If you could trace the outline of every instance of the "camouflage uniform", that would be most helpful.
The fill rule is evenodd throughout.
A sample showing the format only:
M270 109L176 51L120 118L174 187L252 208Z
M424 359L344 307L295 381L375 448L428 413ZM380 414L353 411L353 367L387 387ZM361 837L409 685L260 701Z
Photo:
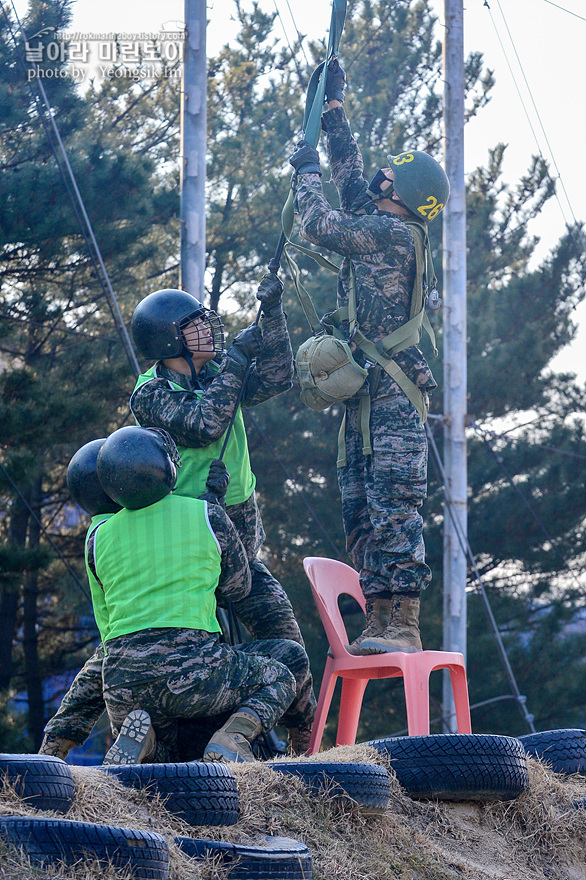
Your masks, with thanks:
M104 657L104 646L100 643L93 655L88 659L73 681L56 714L50 719L45 728L45 736L51 741L58 738L72 741L81 745L86 741L95 725L105 709L102 684L102 665Z
M139 707L150 713L159 746L166 746L170 760L177 760L177 717L192 718L248 707L257 713L265 729L270 729L290 705L299 686L305 683L308 671L308 661L304 650L295 642L275 643L272 653L265 643L250 643L243 651L219 642L219 634L203 630L172 627L167 629L151 628L134 631L106 640L103 667L104 696L113 733L117 735L123 720L130 711ZM221 565L216 594L226 601L240 600L246 597L250 588L250 570L245 552L232 524L222 509L216 505L207 505L209 525L217 541L221 558ZM164 577L151 585L154 600L166 586ZM276 653L283 658L291 657L298 678L276 657ZM100 572L99 537L96 552L96 571L103 577L104 566ZM173 501L193 504L177 496ZM107 598L109 585L105 580L104 585ZM159 751L158 758L167 757Z
M159 365L160 379L155 379L138 388L132 399L133 412L141 425L167 428L179 445L202 447L222 436L229 423L244 374L244 367L231 358L224 358L219 373L207 364L199 371L197 390L204 390L201 398L196 397L190 378ZM244 502L229 506L226 511L235 526L249 559L252 582L248 597L232 602L235 614L254 639L291 639L304 647L304 642L289 599L283 588L256 556L266 536L254 492ZM243 408L254 406L289 389L292 383L292 353L284 315L271 316L262 314L263 346L250 371L242 401ZM56 714L45 727L45 736L66 738L83 744L104 709L100 660L101 646L78 674ZM310 728L313 721L316 704L311 674L308 666L304 681L298 684L298 692L285 722L289 727ZM183 387L186 393L171 391L166 378ZM218 605L223 606L222 596L218 595Z
M347 464L338 470L348 553L359 573L362 590L368 598L396 592L419 593L431 579L425 556L420 509L426 493L427 471L427 444L424 427L412 403L389 375L377 367L369 369L371 401L370 423L372 455L365 456L357 417L360 395L347 400L346 434ZM379 210L367 192L368 183L363 174L363 159L351 132L343 109L339 107L324 114L323 120L333 180L340 195L341 210L334 210L325 199L319 174L300 174L297 179L297 202L303 234L310 242L344 256L338 279L338 307L348 305L350 268L353 263L356 277L357 318L361 331L376 343L408 321L416 267L413 234L399 215ZM413 345L395 356L395 360L415 385L427 394L437 385L420 350ZM364 356L358 349L354 358L364 366Z
M218 373L207 363L198 374L195 388L189 377L171 370L159 363L157 370L159 376L137 388L132 397L132 411L140 425L164 428L170 432L178 445L194 448L204 447L223 435L228 426L246 367L225 356ZM227 506L226 511L234 524L249 557L252 579L251 591L246 599L233 603L234 612L254 639L289 639L305 645L289 599L283 588L256 556L264 540L265 535L254 492L244 502ZM255 406L291 388L293 371L291 347L284 314L273 316L263 314L261 318L263 341L261 352L253 363L241 401L243 408ZM309 674L303 725L311 726L315 713L315 698ZM185 389L184 393L171 390L167 379ZM196 396L195 390L204 392L201 397Z

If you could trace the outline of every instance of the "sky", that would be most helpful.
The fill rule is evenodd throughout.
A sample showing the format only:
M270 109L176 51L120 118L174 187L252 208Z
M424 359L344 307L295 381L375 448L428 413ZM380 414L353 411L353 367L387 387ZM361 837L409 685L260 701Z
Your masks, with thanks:
M586 150L586 115L585 108L586 66L583 59L586 40L586 0L464 0L464 52L480 51L496 79L492 101L465 128L465 172L487 163L488 149L500 142L507 143L503 178L512 185L528 170L532 155L539 154L548 160L558 183L558 192L529 230L541 238L537 256L542 259L556 244L569 222L586 219L586 176L584 169ZM183 24L185 1L177 0L74 0L72 31L95 34L124 31L129 35L150 31L173 33ZM278 13L274 33L284 42L293 42L296 30L313 40L326 36L331 12L331 0L259 0L264 10ZM234 0L208 0L207 52L212 56L236 31L231 21ZM555 369L573 371L586 382L586 304L577 308L574 318L579 327L577 338L553 363ZM444 20L444 0L431 0L441 28ZM27 0L12 0L20 16L27 10ZM343 37L339 54L343 65Z

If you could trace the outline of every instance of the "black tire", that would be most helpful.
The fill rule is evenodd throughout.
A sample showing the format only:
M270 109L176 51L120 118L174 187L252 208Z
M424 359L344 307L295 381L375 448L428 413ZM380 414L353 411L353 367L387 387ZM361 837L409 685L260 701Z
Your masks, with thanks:
M528 772L525 752L518 739L504 736L483 734L440 735L389 737L367 743L388 757L399 782L412 798L434 798L442 800L467 800L478 801L511 800L528 788Z
M373 764L360 763L295 761L269 762L270 767L277 772L301 777L315 795L320 796L325 790L333 799L347 801L374 810L384 810L388 806L391 788L389 775L385 767Z
M127 868L136 880L167 880L169 872L169 859L168 846L162 835L156 833L76 821L38 818L4 817L0 819L0 836L13 845L20 847L35 864L46 865L62 860L70 866L82 860L94 859L105 867L110 864L120 868Z
M586 774L586 731L581 729L557 729L521 736L519 738L527 755L541 759L549 765L556 773L570 774L577 773Z
M14 787L16 792L28 805L37 809L55 811L65 814L72 805L74 794L74 784L70 767L62 760L53 756L30 754L0 754L0 781L6 778Z
M178 837L174 840L185 854L198 859L202 859L209 855L220 855L222 865L231 880L291 880L310 880L313 876L311 852L302 842L282 837L267 836L263 846L252 846L200 839Z
M176 763L125 765L105 765L102 769L117 777L124 785L157 793L164 798L166 808L193 826L206 825L234 825L239 819L239 800L236 780L231 770L222 763L188 762Z

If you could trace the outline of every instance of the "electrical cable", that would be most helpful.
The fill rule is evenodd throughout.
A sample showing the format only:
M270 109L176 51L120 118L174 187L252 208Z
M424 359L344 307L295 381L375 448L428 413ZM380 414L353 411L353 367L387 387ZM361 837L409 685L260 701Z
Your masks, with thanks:
M426 433L433 453L434 461L442 482L446 503L446 507L456 533L459 544L473 571L478 584L480 595L487 614L494 637L497 643L498 650L513 691L514 697L525 720L531 732L535 732L534 721L534 716L527 711L526 704L526 697L520 693L515 676L509 661L508 656L479 571L467 537L463 533L461 524L453 511L454 504L449 489L448 481L431 428L426 422Z
M6 469L3 463L0 460L0 468L5 476L40 528L52 548L64 564L70 574L83 593L86 599L91 601L91 597L89 593L85 588L74 571L53 541L34 510L29 503Z
M543 1L553 6L583 21L586 21L586 18L561 6L557 4L552 2L552 0L545 0Z
M526 508L529 512L545 538L551 545L564 567L568 567L566 561L559 549L556 541L533 508L533 507L515 483L506 468L502 459L494 449L488 435L490 433L483 429L471 418L469 424L482 439L501 468L509 484L520 498ZM584 593L584 588L579 582L575 574L570 571L569 573L574 580L580 593Z
M535 101L506 19L499 0L496 0L500 12L525 84L535 112L557 175L557 180L548 175L554 186L555 196L565 224L569 231L573 232L577 238L583 250L586 254L586 241L582 230L576 218L569 196L567 192L552 148ZM537 134L533 125L511 64L492 13L489 3L485 0L484 4L487 8L500 46L502 50L510 73L540 156L544 162L546 162ZM574 224L568 222L564 208L561 202L557 185L558 181L565 198Z
M3 13L13 40L17 57L24 69L33 100L50 145L82 231L99 282L106 297L127 356L135 376L140 375L140 368L112 287L109 276L79 189L55 120L55 115L38 74L40 69L38 64L28 67L20 47L5 7L1 3ZM27 37L15 7L14 0L11 1L14 17L26 46ZM35 72L34 79L41 95L42 104L28 77L29 68ZM58 146L57 151L51 132Z

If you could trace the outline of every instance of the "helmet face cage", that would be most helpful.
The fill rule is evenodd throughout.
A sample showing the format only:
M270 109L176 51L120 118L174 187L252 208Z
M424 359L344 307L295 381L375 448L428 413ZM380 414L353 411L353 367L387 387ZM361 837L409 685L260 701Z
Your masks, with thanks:
M210 351L210 343L207 337L211 337L212 343L211 354L223 354L225 344L223 323L215 311L202 307L182 318L178 325L178 332L185 345L191 353ZM197 339L194 334L190 334L189 342L185 336L185 330L192 323L198 326Z

